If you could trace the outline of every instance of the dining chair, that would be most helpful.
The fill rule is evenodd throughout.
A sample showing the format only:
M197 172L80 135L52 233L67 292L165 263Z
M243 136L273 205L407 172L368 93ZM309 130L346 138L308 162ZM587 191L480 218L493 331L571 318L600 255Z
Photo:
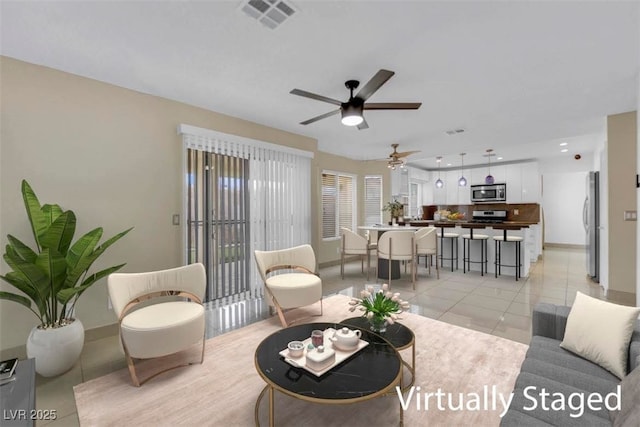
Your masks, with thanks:
M387 231L381 235L378 241L378 246L377 250L379 259L387 259L389 264L388 269L388 283L391 287L391 281L392 261L403 261L411 263L411 274L413 286L415 290L415 245L414 232L408 231Z
M428 273L431 274L431 266L433 263L433 258L435 255L437 278L439 279L438 255L437 240L437 229L434 227L423 227L415 232L416 258L416 270L418 265L420 256L425 256L425 261L428 267Z
M366 255L367 261L367 281L370 277L371 263L371 252L376 250L376 247L370 243L368 239L360 235L345 227L341 227L341 245L340 249L341 257L341 278L344 279L344 269L345 259L347 255L359 255L361 259L361 270L364 274L364 258Z

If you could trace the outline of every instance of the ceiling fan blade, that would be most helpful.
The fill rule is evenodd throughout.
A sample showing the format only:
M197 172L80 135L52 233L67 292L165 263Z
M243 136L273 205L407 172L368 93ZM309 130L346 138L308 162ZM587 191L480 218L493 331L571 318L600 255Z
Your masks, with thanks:
M417 150L419 151L415 151L399 152L395 153L395 156L399 158L406 157L412 154L418 153L421 151Z
M312 118L302 122L299 123L302 125L307 125L339 113L341 109L338 109Z
M356 97L361 99L365 101L379 89L388 79L392 77L395 73L392 71L381 69L365 84L357 94Z
M329 103L340 106L342 102L337 100L320 95L316 94L306 91L298 89L293 89L289 93L296 95L313 99L320 101Z
M422 103L366 103L363 107L364 110L406 110L419 109Z
M357 126L358 130L362 130L370 128L369 127L369 126L366 120L366 119L363 118L363 122L358 125Z

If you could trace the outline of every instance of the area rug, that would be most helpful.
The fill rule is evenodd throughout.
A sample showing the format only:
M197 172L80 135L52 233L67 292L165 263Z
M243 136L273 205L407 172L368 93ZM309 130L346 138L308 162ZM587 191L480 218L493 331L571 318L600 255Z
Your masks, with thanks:
M265 384L256 371L254 360L255 349L262 339L281 328L277 316L210 339L206 342L205 363L173 370L154 378L139 388L132 387L127 369L123 369L73 387L80 424L84 426L168 426L177 425L208 426L255 426L254 413L255 403ZM414 331L416 339L416 375L413 395L405 394L404 426L499 425L502 406L496 395L509 396L528 346L516 342L452 325L414 314L404 313L402 323ZM399 425L400 400L395 394L359 403L344 405L323 405L306 402L275 392L275 416L277 426L382 426ZM353 315L347 311L349 296L335 295L324 300L324 315L318 318L318 304L286 313L288 318L301 322L336 322ZM265 395L259 407L259 425L268 426L268 399ZM198 348L175 357L197 358ZM142 366L142 370L158 368L159 361L152 361L153 365ZM404 350L401 355L408 361L411 357L410 350ZM438 403L435 395L440 392L443 396Z

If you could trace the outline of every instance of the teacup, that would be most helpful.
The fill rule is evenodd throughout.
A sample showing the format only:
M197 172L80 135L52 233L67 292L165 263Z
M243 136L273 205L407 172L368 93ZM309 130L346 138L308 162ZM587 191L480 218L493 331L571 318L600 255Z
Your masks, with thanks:
M304 352L304 343L301 341L292 341L288 343L288 345L289 355L293 358L297 358L302 356Z

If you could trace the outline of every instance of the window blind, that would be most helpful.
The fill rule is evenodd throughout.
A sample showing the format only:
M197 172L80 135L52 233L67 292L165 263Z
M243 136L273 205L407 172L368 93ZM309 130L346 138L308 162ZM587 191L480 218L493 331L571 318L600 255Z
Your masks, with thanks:
M365 225L370 226L382 223L382 176L377 175L373 176L365 176L364 181L364 205Z
M181 124L179 128L185 149L185 263L202 262L207 270L207 299L218 305L264 296L263 285L255 264L253 250L272 250L285 248L311 242L311 225L310 174L312 153L264 142Z
M351 229L355 229L356 209L355 205L356 195L356 191L355 176L344 174L324 171L322 174L321 182L322 186L322 239L331 239L340 237L339 231L341 226Z

